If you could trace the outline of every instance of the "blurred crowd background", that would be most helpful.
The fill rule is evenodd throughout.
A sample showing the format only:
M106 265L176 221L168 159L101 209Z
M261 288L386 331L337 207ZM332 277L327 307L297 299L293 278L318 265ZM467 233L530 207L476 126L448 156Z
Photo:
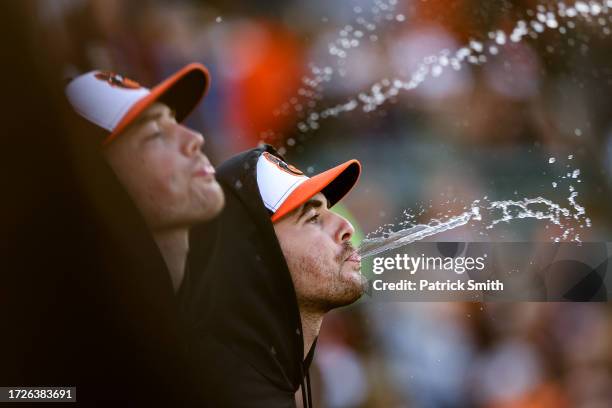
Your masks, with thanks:
M40 0L27 2L29 37L51 70L65 78L96 68L113 70L151 86L190 61L202 62L211 70L212 84L209 94L187 123L205 134L207 154L215 164L264 140L279 147L289 161L312 174L350 158L359 158L365 169L358 186L343 203L362 236L384 225L405 222L406 210L422 223L445 214L457 214L476 198L507 199L543 196L568 207L569 184L559 182L568 169L581 169L580 184L573 183L593 225L579 230L582 241L612 241L612 114L612 11L605 10L596 16L559 19L564 30L550 29L498 48L500 52L477 64L463 64L460 70L448 69L411 91L403 91L370 113L359 108L317 122L315 128L304 131L298 127L314 114L370 91L371 85L387 78L408 79L420 62L444 49L455 50L473 40L490 42L489 31L511 31L518 20L537 20L535 12L556 9L557 1L397 0L297 0L203 1ZM373 304L365 302L331 313L323 324L314 371L316 406L335 408L362 407L612 407L612 309L606 304L517 303L399 303ZM559 234L543 222L525 221L499 226L484 237L468 226L432 239L546 241ZM329 51L343 46L343 38L350 41L343 54Z

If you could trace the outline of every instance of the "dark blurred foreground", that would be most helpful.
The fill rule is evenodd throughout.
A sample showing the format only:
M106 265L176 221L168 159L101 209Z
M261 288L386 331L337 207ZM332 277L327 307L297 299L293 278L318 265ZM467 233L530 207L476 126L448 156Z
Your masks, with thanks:
M0 6L3 22L0 34L5 61L1 66L3 82L2 120L4 127L2 142L2 284L0 291L3 331L0 342L1 355L0 382L3 386L77 386L77 399L81 405L111 406L123 401L155 403L165 405L188 404L193 397L182 349L174 296L165 265L139 214L99 154L94 143L88 143L83 130L70 114L62 94L61 76L51 58L41 48L27 3L3 2Z

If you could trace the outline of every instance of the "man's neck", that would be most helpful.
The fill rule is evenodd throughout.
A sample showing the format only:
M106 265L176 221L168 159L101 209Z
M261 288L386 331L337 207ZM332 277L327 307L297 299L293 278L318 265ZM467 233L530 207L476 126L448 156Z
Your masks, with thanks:
M158 246L169 270L173 286L175 292L178 291L184 277L185 265L189 246L188 237L188 229L178 229L174 230L155 231L153 234L154 239Z
M318 335L320 330L323 318L325 313L324 312L312 311L305 308L300 307L300 313L303 333L304 345L304 359L308 354L314 341Z

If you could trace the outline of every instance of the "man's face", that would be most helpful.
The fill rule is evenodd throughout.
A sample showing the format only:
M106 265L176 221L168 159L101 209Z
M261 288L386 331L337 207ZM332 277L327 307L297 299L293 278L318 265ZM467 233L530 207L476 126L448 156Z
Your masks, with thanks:
M219 213L224 203L224 195L214 176L215 172L208 159L201 151L204 141L202 135L176 122L173 112L165 104L155 103L143 112L130 127L107 146L104 151L105 157L143 214L151 230L170 229L188 227L197 222L210 219Z
M344 218L330 211L327 207L327 199L320 192L299 208L281 219L273 225L291 274L300 306L309 308L322 312L326 312L336 307L352 303L360 297L365 287L365 281L360 272L361 265L359 257L349 242L354 230L351 224Z

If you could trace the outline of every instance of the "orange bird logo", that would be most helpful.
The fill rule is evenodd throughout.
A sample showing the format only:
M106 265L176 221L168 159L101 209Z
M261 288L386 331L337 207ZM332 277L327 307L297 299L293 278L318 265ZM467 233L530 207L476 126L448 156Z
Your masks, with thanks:
M274 164L281 170L292 175L302 176L304 173L298 169L294 166L286 163L279 158L267 152L262 152L265 159Z
M100 80L105 81L112 87L118 87L126 89L137 89L141 87L140 84L135 81L118 74L108 71L101 71L97 73L96 72L95 77Z

